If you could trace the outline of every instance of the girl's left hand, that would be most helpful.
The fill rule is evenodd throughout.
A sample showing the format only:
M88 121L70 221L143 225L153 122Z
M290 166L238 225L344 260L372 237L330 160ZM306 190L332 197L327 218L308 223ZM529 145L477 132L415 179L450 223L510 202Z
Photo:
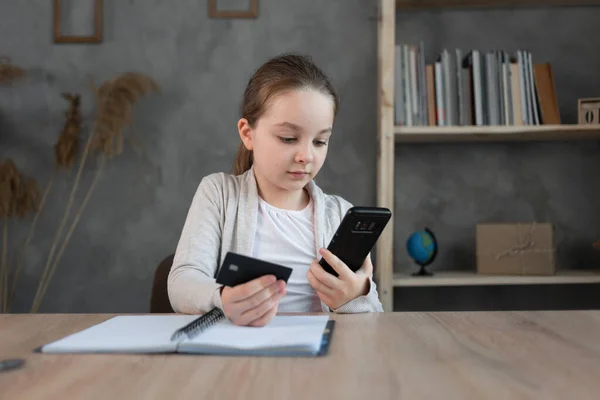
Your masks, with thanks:
M372 276L373 266L369 255L359 270L353 272L348 266L332 253L326 249L322 248L319 252L331 267L338 273L337 277L325 271L317 260L313 261L307 274L308 281L322 301L331 309L337 309L352 300L369 292L370 288L370 277Z

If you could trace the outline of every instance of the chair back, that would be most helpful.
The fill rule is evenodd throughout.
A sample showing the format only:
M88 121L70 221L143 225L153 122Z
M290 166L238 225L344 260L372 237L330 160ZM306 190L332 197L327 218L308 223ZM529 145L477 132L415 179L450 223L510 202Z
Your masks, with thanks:
M155 270L151 295L150 306L150 313L174 313L174 310L172 309L168 295L167 282L170 270L173 263L174 254L171 254L162 261Z

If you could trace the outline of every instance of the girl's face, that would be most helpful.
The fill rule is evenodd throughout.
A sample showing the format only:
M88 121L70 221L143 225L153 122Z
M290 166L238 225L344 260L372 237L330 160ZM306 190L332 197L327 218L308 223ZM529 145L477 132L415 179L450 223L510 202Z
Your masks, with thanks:
M237 125L246 148L253 151L255 172L270 185L288 191L300 190L317 175L325 160L334 119L334 104L331 97L316 90L308 89L284 92L271 99L268 109L258 120L253 130L244 118Z

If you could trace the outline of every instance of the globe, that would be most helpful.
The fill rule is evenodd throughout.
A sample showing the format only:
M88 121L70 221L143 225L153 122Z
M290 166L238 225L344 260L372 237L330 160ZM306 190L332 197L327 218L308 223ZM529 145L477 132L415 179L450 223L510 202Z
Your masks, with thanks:
M409 237L406 244L406 248L409 255L420 268L419 272L412 275L434 275L425 269L425 267L433 262L437 254L438 247L437 240L433 232L429 228L425 227L424 230L414 232Z

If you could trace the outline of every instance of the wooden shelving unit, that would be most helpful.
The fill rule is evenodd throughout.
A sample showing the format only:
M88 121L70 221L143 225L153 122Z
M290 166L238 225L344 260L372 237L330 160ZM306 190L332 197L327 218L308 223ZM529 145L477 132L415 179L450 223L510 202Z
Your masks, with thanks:
M549 6L598 5L598 0L396 0L396 6L401 10L436 8L444 7L451 8L483 8L507 6Z
M397 273L393 275L393 285L396 287L401 286L405 287L420 286L468 286L491 285L511 285L566 284L595 283L600 283L600 273L593 270L560 270L556 275L550 276L525 276L503 275L480 275L474 272L470 271L436 272L434 276L413 276L409 274L401 274Z
M600 125L551 125L529 126L462 126L440 127L431 126L403 127L394 126L394 74L396 10L423 8L431 6L476 6L480 7L516 4L545 6L566 4L566 1L532 0L520 2L481 0L465 2L434 0L379 0L378 37L378 140L377 167L377 203L394 211L394 167L396 146L406 143L485 142L546 141L600 140ZM411 275L393 274L394 220L392 218L376 245L377 264L375 270L375 277L383 306L385 311L393 311L393 288L403 286L446 286L545 284L600 283L600 273L593 271L560 271L556 276L488 276L478 275L474 272L447 272L439 273L432 277L415 277ZM577 4L592 4L594 1L582 1Z
M477 142L481 141L490 142L531 141L550 141L593 140L600 140L600 125L541 125L537 126L458 126L432 127L428 126L406 127L395 126L394 132L396 143L459 142Z

